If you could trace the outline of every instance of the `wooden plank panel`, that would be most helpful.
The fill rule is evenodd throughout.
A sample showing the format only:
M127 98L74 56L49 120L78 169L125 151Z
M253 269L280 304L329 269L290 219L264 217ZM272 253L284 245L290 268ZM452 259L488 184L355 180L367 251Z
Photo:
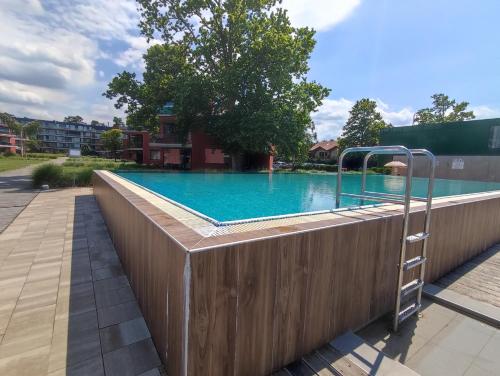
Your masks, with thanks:
M352 298L353 293L351 287L354 283L356 277L355 270L355 261L352 256L357 248L360 224L339 227L333 232L334 246L333 254L334 258L333 264L334 268L328 270L333 278L331 286L324 286L333 296L333 301L328 311L330 314L330 319L328 336L332 338L346 331L349 327L350 317L352 310L358 308L353 305ZM327 340L319 345L323 345L329 341Z
M335 271L337 270L335 263L335 254L339 251L336 247L335 237L336 231L316 231L310 233L310 268L311 272L308 274L307 287L307 298L305 310L305 316L304 351L309 352L322 345L327 342L330 335L330 326L332 313L332 309L335 299L333 287Z
M189 329L189 358L188 375L229 375L234 374L235 360L237 301L236 297L237 285L237 250L224 248L213 252L194 253L190 255L191 263L190 320L192 324Z
M188 354L183 354L184 306L186 252L160 228L158 222L167 227L173 224L157 214L155 219L147 214L151 211L144 202L130 194L116 193L115 187L98 180L95 191L113 240L140 303L158 349L167 363L168 374L181 375L186 355L189 374L220 374L261 375L268 374L320 346L349 329L355 329L370 320L393 309L402 221L400 214L363 219L298 234L288 233L282 236L217 248L190 254L191 273L188 339ZM500 242L500 197L477 199L472 202L440 203L433 211L426 280L433 281L496 242ZM423 212L412 213L409 234L422 231ZM420 251L414 244L408 248L407 259ZM275 235L280 232L264 230L261 235ZM184 241L190 237L178 231ZM236 234L234 240L248 239ZM218 244L215 237L210 244ZM312 223L302 228L313 228ZM416 276L408 273L407 279Z
M279 240L274 239L237 245L238 253L238 287L237 291L238 297L237 326L235 369L237 375L265 375L273 372L272 351L273 341L272 337L274 321L274 310L277 264L277 254L276 250L279 246Z
M184 292L184 283L183 278L186 252L137 207L138 203L132 204L127 198L120 194L103 180L94 178L94 191L124 270L127 275L160 356L167 366L167 372L171 375L180 375L183 367Z
M310 249L309 245L310 237L306 235L284 237L279 243L276 278L276 297L274 317L275 321L273 333L273 360L275 369L296 360L305 352L303 347L305 324L305 312L307 304L307 278L312 272L310 265Z

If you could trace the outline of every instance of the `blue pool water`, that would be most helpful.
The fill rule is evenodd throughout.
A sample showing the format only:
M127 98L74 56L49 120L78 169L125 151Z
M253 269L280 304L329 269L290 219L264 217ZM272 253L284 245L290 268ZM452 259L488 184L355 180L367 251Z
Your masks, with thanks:
M335 208L336 174L234 173L147 172L119 172L118 175L179 203L217 221L229 221L271 216L302 213ZM435 179L434 197L489 191L500 190L500 183L491 183L470 181ZM380 175L367 175L367 190L390 193L404 193L404 177ZM343 192L359 193L361 175L343 175ZM428 179L414 178L412 182L412 195L426 197ZM341 203L343 207L359 205L359 200L343 197Z

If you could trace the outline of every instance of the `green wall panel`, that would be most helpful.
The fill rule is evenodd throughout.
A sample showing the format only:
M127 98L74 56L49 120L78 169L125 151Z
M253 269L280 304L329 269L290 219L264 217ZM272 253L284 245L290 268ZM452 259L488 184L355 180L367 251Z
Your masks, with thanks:
M436 155L500 155L500 118L495 119L477 120L462 122L419 125L390 128L382 131L380 145L403 145L410 148L424 148L429 150Z

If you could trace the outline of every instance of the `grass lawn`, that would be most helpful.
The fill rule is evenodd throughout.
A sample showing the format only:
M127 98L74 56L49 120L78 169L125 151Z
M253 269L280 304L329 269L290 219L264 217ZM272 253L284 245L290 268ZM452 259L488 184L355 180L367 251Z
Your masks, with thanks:
M0 157L0 172L17 169L36 164L46 161L51 160L48 158L32 158L26 157L28 158L14 157Z

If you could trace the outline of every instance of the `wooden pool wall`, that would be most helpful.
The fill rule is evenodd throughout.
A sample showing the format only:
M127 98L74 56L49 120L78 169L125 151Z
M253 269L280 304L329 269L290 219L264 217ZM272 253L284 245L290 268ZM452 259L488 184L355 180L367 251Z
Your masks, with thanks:
M168 375L266 375L326 343L347 330L359 328L393 309L402 215L397 211L354 218L335 224L321 222L302 231L292 226L278 229L279 235L249 238L233 234L229 244L227 238L211 239L210 246L200 248L189 240L193 235L175 220L132 192L98 172L94 176L94 191L116 248L142 310L157 348L166 366ZM470 195L434 205L428 252L426 280L433 281L500 240L500 193L493 195ZM410 234L421 231L423 211L417 210L411 213ZM408 248L407 259L417 254L417 244Z

